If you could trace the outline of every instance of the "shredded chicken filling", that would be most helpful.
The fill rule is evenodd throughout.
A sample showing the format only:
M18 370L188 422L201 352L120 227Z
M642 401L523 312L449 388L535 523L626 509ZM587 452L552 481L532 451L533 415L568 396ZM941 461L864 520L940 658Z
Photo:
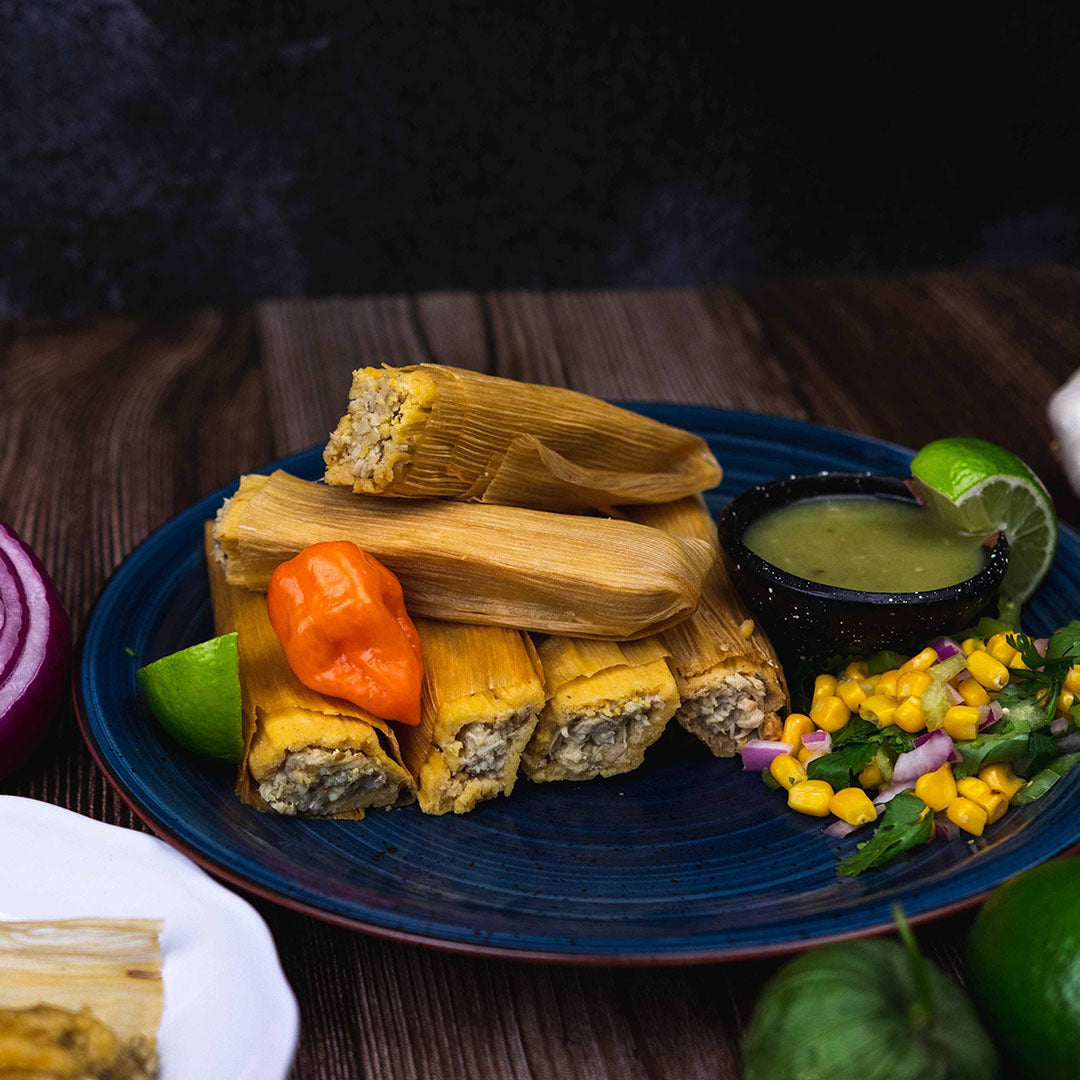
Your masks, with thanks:
M531 710L525 709L504 714L488 722L475 722L464 725L459 730L456 737L459 766L447 782L446 789L450 797L457 797L471 779L502 780L511 748L515 737L533 714Z
M620 759L649 723L651 713L663 703L658 695L632 699L620 705L582 714L562 727L553 739L548 752L548 757L571 771L584 773L612 764Z
M381 767L360 751L310 747L288 753L281 767L259 785L259 793L275 811L288 815L304 814L323 815L345 811L374 804L389 805L396 799L400 784L391 782Z
M736 673L728 676L719 686L700 695L683 701L679 717L687 728L713 746L714 742L723 747L729 744L729 752L733 753L736 747L756 734L765 720L765 704L767 692L763 681L758 676Z
M408 392L404 385L395 383L388 375L368 377L359 389L354 388L349 400L347 425L340 425L331 436L328 453L333 459L343 462L358 480L374 480L379 483L390 478L395 463L405 449L396 437L401 425Z

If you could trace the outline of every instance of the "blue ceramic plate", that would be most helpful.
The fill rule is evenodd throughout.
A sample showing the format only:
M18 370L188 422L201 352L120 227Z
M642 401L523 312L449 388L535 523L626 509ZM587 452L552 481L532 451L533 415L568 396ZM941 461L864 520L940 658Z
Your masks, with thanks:
M717 761L674 725L634 774L589 783L532 785L522 779L512 797L487 804L466 816L424 817L416 807L370 814L364 822L306 822L259 814L234 798L232 772L185 753L159 729L136 692L136 667L213 635L201 540L202 524L233 489L228 487L197 503L154 534L125 562L104 590L85 633L76 680L82 730L98 762L133 808L155 831L216 874L244 888L318 917L388 937L472 953L612 964L699 962L785 950L886 928L896 901L917 921L973 902L994 885L1080 841L1080 773L1067 777L1038 805L1011 812L980 841L938 842L854 881L835 877L836 857L852 853L858 839L829 840L820 821L791 814L780 797L732 761ZM846 432L753 414L674 406L635 406L639 411L704 435L725 468L724 484L708 500L716 513L733 493L782 475L829 469L906 473L911 454L900 448ZM1064 529L1055 564L1027 613L1030 631L1043 634L1080 612L1080 539ZM313 449L278 464L307 479L321 476L321 454Z

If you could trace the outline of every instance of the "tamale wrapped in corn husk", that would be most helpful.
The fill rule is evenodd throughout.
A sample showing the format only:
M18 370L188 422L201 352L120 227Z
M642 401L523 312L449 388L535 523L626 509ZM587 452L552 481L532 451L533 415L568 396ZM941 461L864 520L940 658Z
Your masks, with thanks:
M782 725L777 712L788 705L788 692L782 667L768 638L753 619L732 584L716 540L716 526L701 496L655 506L627 508L627 512L633 519L673 535L707 540L718 547L718 557L703 587L700 605L691 617L661 634L661 640L670 652L681 701L676 717L683 727L706 743L716 756L730 757L749 739L779 737Z
M513 791L522 752L532 734L544 702L544 688L538 660L529 638L519 631L501 627L480 627L418 619L414 621L421 638L425 670L421 702L421 723L416 727L398 729L406 766L417 779L419 808L427 814L466 813L480 802Z
M112 1076L120 1080L149 1080L156 1068L156 1040L162 1012L163 991L159 937L164 925L159 921L143 919L88 919L42 922L0 922L0 1076L25 1077L60 1075Z
M522 769L532 781L581 780L610 776L634 770L642 763L646 749L659 738L679 705L678 690L668 666L667 651L656 638L621 643L554 637L534 639L545 676L546 705L522 757Z
M358 493L406 497L438 497L562 511L668 501L714 487L721 480L721 469L704 440L679 429L575 391L514 381L466 370L423 364L404 368L365 368L354 372L347 411L332 434L324 455L327 483L347 487Z
M227 584L221 564L212 557L213 543L209 523L206 530L207 558L216 633L237 632L243 717L244 753L238 772L237 793L242 801L259 809L289 815L361 819L369 807L390 808L414 801L414 781L406 770L395 733L387 723L346 700L324 696L303 685L292 672L267 614L265 595Z
M214 534L229 583L265 591L274 568L312 544L327 540L350 540L386 565L399 578L410 614L451 622L491 625L593 638L624 640L644 636L684 618L696 607L701 585L716 555L712 546L702 540L673 537L632 522L439 500L409 501L360 496L277 472L269 476L243 476L238 493L219 511Z

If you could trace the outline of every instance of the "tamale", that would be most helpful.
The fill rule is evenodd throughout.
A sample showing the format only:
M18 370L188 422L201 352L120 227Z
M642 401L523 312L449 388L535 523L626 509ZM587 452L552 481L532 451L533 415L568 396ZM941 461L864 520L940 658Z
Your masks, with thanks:
M522 769L532 781L585 780L628 772L640 766L647 748L660 737L679 704L677 688L668 666L667 651L656 638L620 643L549 637L534 641L543 667L547 702L522 757Z
M624 640L650 634L685 617L696 606L701 585L716 555L712 546L702 540L674 538L632 522L438 500L408 501L358 496L343 490L301 480L280 471L268 476L244 476L237 494L219 511L214 534L229 583L265 591L274 568L310 545L323 540L351 540L398 575L410 614L452 622L493 625L576 636Z
M427 814L466 813L481 801L512 792L523 749L533 733L545 697L539 662L527 636L516 630L499 627L481 627L415 619L422 643L425 669L421 702L421 724L414 728L401 728L399 735L406 765L417 779L419 808Z
M413 780L406 770L394 731L385 721L344 700L321 695L303 685L292 672L268 618L265 596L226 583L223 569L212 556L213 544L209 522L206 531L207 557L216 633L237 632L243 717L244 755L238 771L237 793L241 800L259 809L291 815L360 819L370 807L389 808L411 802L416 795Z
M149 1080L155 1070L157 1033L162 1013L163 991L159 937L164 925L156 919L87 919L43 922L0 922L0 1076L109 1076L121 1080Z
M778 738L782 726L777 712L788 704L788 693L782 667L768 638L753 619L732 584L717 544L715 524L701 496L655 506L628 508L626 512L634 519L674 536L693 537L711 542L718 550L718 557L705 583L697 611L686 620L659 635L671 656L682 703L676 715L680 725L703 741L718 757L730 757L750 738Z
M358 493L406 497L439 497L562 511L668 501L716 486L722 471L704 440L692 434L573 390L518 382L451 367L423 364L404 368L367 368L354 371L347 411L332 434L324 454L327 483L347 487Z

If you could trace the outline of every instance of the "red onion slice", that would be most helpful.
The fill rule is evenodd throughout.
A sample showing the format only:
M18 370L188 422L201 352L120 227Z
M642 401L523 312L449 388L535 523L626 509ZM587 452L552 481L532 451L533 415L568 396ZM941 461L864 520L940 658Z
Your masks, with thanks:
M1064 753L1071 753L1080 751L1080 731L1074 731L1062 736L1057 739L1057 747Z
M897 795L904 791L910 790L915 787L915 779L899 782L894 781L880 790L873 800L874 805L880 806L890 801Z
M899 755L894 765L893 784L908 781L914 782L918 777L934 771L951 760L958 760L952 756L956 753L954 742L942 728L921 736L917 739L913 750Z
M43 737L61 695L64 675L70 659L71 647L70 624L53 583L32 551L8 528L0 524L0 779L17 769Z
M756 739L746 741L741 750L744 771L763 771L768 768L774 758L782 754L791 754L793 750L792 745L784 742Z
M802 737L802 743L804 747L820 754L827 754L831 752L831 733L822 730L814 731Z
M963 651L960 645L953 639L949 637L943 637L931 642L930 647L934 649L937 654L939 661L947 659Z
M995 699L987 705L981 706L979 710L979 716L977 726L977 731L981 732L1001 720L1004 714L1003 709Z
M1070 722L1066 717L1058 717L1053 720L1049 726L1049 730L1052 735L1061 735L1068 729Z
M936 819L934 825L935 835L935 839L939 839L949 841L956 839L960 833L959 827L947 819Z

